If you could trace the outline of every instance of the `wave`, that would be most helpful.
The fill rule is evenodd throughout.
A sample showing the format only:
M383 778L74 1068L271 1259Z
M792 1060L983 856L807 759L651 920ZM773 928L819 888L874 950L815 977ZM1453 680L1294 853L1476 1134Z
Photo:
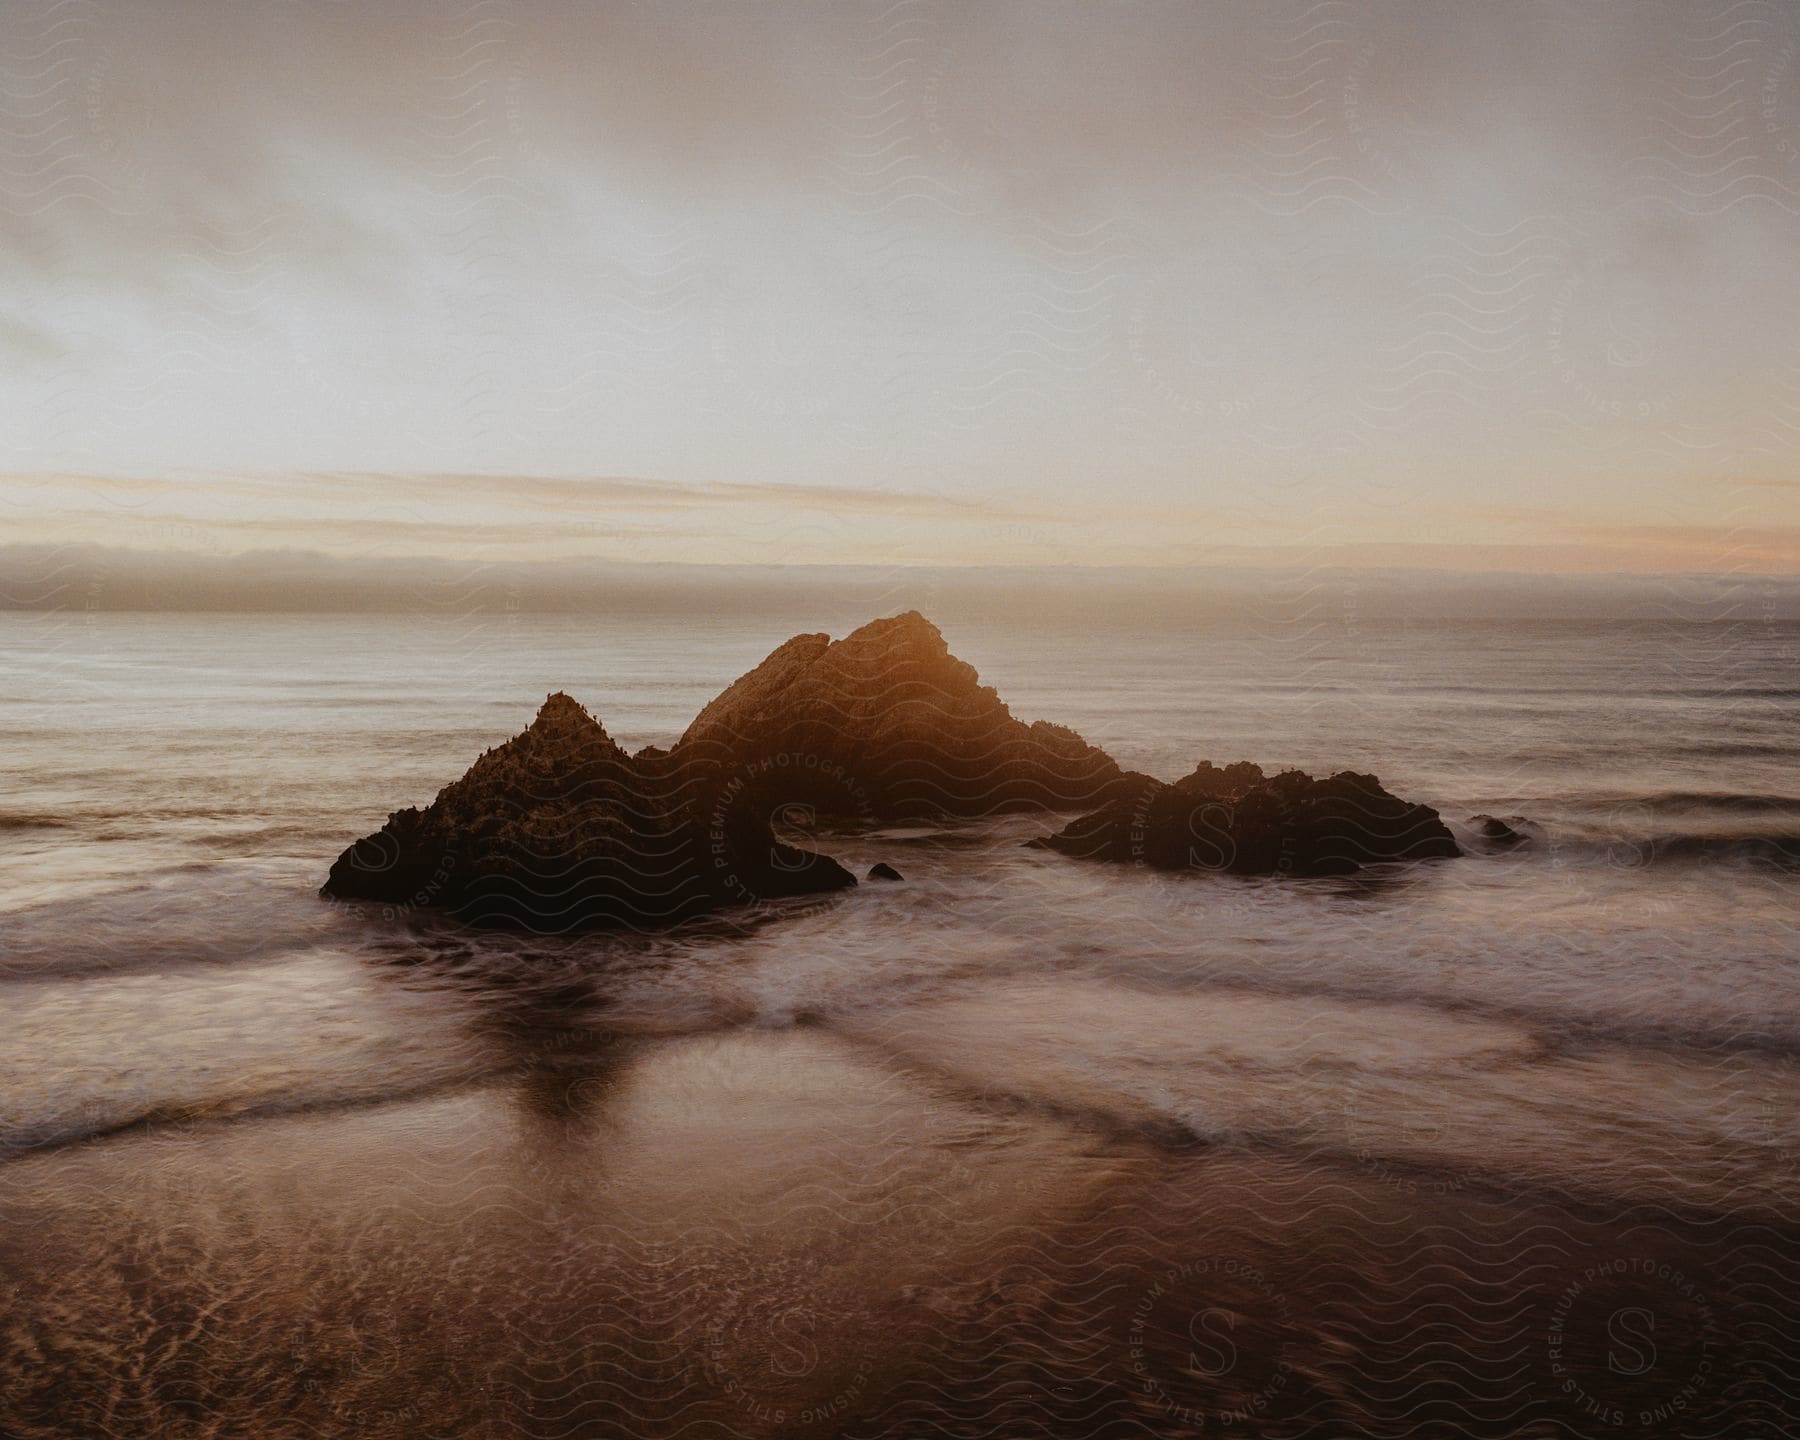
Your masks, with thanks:
M1776 685L1737 685L1727 684L1667 687L1635 686L1625 689L1599 687L1575 681L1561 685L1529 685L1509 683L1502 686L1474 681L1462 683L1423 679L1391 687L1398 693L1426 695L1477 695L1490 698L1501 707L1517 697L1538 697L1562 700L1596 700L1615 705L1621 698L1734 702L1747 699L1800 700L1800 687Z
M1709 864L1786 870L1800 868L1800 829L1786 827L1691 829L1633 829L1601 834L1567 835L1545 826L1545 842L1528 845L1516 853L1527 856L1534 854L1560 861L1576 860L1628 870L1658 865L1686 865Z
M1768 795L1718 792L1664 792L1610 803L1587 796L1576 804L1552 800L1480 807L1482 813L1498 815L1524 842L1489 837L1469 823L1452 824L1470 856L1601 864L1624 870L1671 864L1793 868L1800 865L1800 800ZM1569 818L1538 819L1546 811Z
M15 830L46 829L61 829L68 828L70 822L64 818L47 814L24 812L0 812L0 832Z
M1759 791L1707 790L1548 790L1541 792L1519 792L1501 799L1482 799L1470 803L1471 808L1498 815L1518 814L1529 820L1562 818L1592 824L1623 823L1635 812L1659 815L1791 815L1800 823L1800 796Z
M1673 832L1651 835L1644 843L1652 859L1658 856L1669 859L1715 859L1724 858L1787 865L1800 864L1800 830L1765 830L1761 831L1730 833Z
M1320 975L1282 977L1272 974L1227 978L1210 971L1184 982L1161 971L1148 973L1120 969L1117 973L1128 984L1181 999L1245 996L1300 1002L1317 1001L1323 1014L1333 1007L1372 1007L1392 1010L1395 1014L1426 1014L1452 1021L1496 1022L1528 1029L1540 1054L1570 1055L1599 1047L1676 1054L1713 1061L1731 1057L1788 1062L1800 1060L1800 1023L1762 1008L1702 1017L1688 1012L1655 1015L1577 1010L1555 1000L1505 995L1447 992L1408 984Z
M489 1072L419 1081L415 1084L340 1093L301 1091L277 1095L227 1092L207 1097L151 1099L137 1105L122 1105L109 1115L57 1116L0 1131L0 1163L28 1154L160 1130L263 1120L402 1105L496 1084L512 1077L498 1067Z
M336 937L352 942L362 933L339 909L316 900L311 867L304 862L279 862L228 857L149 866L129 883L122 874L108 874L95 882L108 887L41 900L0 913L0 984L19 979L153 971L174 972L197 967L236 966ZM72 858L68 875L77 880L83 875Z
M1746 792L1712 791L1662 791L1637 797L1626 802L1655 811L1711 810L1745 814L1790 813L1800 816L1800 797Z
M1746 738L1730 738L1671 745L1666 747L1665 753L1672 756L1706 758L1739 758L1747 756L1778 756L1786 759L1795 752L1793 741Z

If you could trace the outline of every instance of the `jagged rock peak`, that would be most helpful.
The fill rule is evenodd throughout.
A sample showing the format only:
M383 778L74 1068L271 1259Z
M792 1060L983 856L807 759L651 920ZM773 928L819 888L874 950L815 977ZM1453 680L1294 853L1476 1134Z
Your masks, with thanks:
M1174 788L1185 794L1216 799L1237 799L1268 779L1260 766L1252 762L1242 761L1219 767L1203 759L1193 772L1174 783Z
M567 742L583 748L590 748L600 744L617 753L623 754L609 736L601 722L576 700L565 692L557 691L548 695L530 725L520 738L530 737L541 743Z
M896 706L926 706L950 716L1004 721L1010 713L990 688L981 686L976 670L952 656L940 630L916 610L866 623L836 642L824 633L797 634L703 708L684 734L677 748L700 742L733 742L772 722L817 719L819 703L846 723L889 724Z
M563 789L566 785L589 780L596 765L609 771L628 762L628 756L609 736L601 723L568 694L558 691L548 696L527 728L500 745L485 752L461 779L441 792L440 799L463 804L498 785L502 788L518 784L521 776L529 776L535 788Z
M940 654L948 653L947 643L938 627L920 612L915 609L870 621L848 634L842 643L846 645L903 643L920 645Z
M939 628L915 609L892 616L873 620L859 627L827 648L843 659L869 659L891 663L948 664L953 667L956 680L978 685L977 671L951 655L948 644Z
M974 668L952 656L940 630L916 610L866 623L836 642L823 632L797 635L780 646L703 709L682 737L681 745L703 738L716 739L722 721L736 730L772 716L777 700L785 708L802 699L824 699L876 718L898 703L923 701L944 708L1002 718L1008 713L991 688L982 686ZM791 712L782 718L807 718Z
M938 627L914 609L867 623L836 642L823 634L796 635L704 708L678 742L674 755L741 769L773 761L804 769L818 781L804 799L823 811L849 812L871 820L932 811L972 814L1017 807L1075 808L1103 802L1121 774L1111 759L1062 726L1022 724L971 665L953 655Z
M588 735L595 731L605 734L604 727L585 707L565 692L557 691L548 695L527 730L545 735L555 734Z
M752 901L854 887L856 877L831 860L777 840L770 828L769 812L683 780L663 753L649 750L636 762L613 742L597 719L566 693L550 694L527 728L484 754L426 808L394 812L381 830L349 846L332 866L322 893L342 898L448 909L473 921L556 933L617 925L655 927Z

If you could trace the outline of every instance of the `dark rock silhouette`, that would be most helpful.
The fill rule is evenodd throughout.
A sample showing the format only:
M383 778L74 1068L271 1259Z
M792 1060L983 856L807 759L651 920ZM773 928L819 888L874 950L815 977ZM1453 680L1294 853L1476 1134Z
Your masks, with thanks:
M1456 856L1462 852L1435 810L1393 797L1374 776L1345 771L1320 780L1296 770L1269 777L1248 761L1221 768L1203 761L1192 774L1172 784L1140 779L1131 794L1028 844L1073 857L1142 865L1161 870L1198 869L1243 874L1325 875L1351 873L1368 863Z
M527 730L484 755L427 808L396 811L381 830L349 847L332 867L321 894L451 910L472 921L554 932L613 926L661 926L734 904L855 886L855 877L829 858L785 844L773 835L768 816L737 791L707 788L668 754L648 750L633 759L573 698L551 694Z
M1512 817L1511 822L1483 813L1471 817L1467 823L1482 840L1497 848L1511 848L1527 841L1531 837L1516 826L1527 824L1522 817Z
M1173 785L1127 771L1071 730L1044 722L1022 723L920 614L909 612L863 626L836 643L823 633L795 636L705 707L674 747L626 754L586 710L564 693L550 695L527 730L483 755L425 809L404 809L338 857L321 894L449 910L472 921L556 932L612 926L664 926L736 904L839 890L858 883L838 862L780 840L778 831L825 815L841 826L1030 809L1090 809L1062 831L1030 843L1068 855L1152 866L1303 875L1342 873L1373 861L1456 855L1459 848L1433 810L1398 800L1371 776L1345 772L1320 780L1296 771L1268 777L1254 764L1202 765ZM880 862L868 879L899 881L899 871Z
M1113 759L1064 726L1020 722L971 666L951 655L938 628L914 610L865 625L835 643L826 634L797 635L704 708L674 748L675 757L698 766L759 780L775 796L851 821L879 822L932 815L974 816L1010 810L1090 808L1124 792L1125 777Z

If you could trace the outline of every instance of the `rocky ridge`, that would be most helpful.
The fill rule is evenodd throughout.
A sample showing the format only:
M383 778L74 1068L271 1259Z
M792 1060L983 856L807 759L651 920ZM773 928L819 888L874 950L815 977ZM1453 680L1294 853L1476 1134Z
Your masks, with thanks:
M1369 863L1455 857L1461 853L1450 831L1432 808L1404 801L1388 792L1373 775L1346 771L1319 780L1297 769L1267 776L1259 766L1245 761L1221 768L1204 761L1190 775L1171 784L1144 780L1132 794L1072 822L1061 831L1029 843L1071 857L1140 865L1157 870L1208 870L1237 874L1316 876L1352 873Z
M822 634L796 635L706 706L672 749L626 753L587 710L565 693L551 694L525 731L485 753L427 807L402 810L339 855L321 891L328 896L448 910L472 922L556 932L609 927L659 927L739 904L839 890L858 883L837 861L790 843L780 835L819 817L851 830L930 817L973 817L1020 810L1088 812L1035 846L1077 858L1245 873L1334 874L1371 862L1459 854L1435 811L1394 798L1371 776L1344 772L1319 781L1298 771L1266 777L1257 765L1202 766L1173 785L1127 771L1065 726L1021 722L917 611L864 625L837 642Z

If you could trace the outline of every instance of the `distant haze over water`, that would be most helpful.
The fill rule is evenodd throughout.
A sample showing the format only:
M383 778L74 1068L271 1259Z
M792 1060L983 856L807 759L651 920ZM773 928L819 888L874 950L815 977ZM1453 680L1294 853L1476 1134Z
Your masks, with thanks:
M170 552L93 546L0 546L0 609L77 613L119 610L475 614L555 612L676 617L758 614L808 630L914 607L942 619L1016 619L1163 629L1201 619L1281 623L1305 621L1351 627L1370 619L1628 619L1749 623L1800 619L1800 576L1789 574L1551 574L1500 567L1480 570L1345 565L1324 545L1305 564L1136 567L1113 566L712 565L591 560L533 561L375 555L361 558L283 550L231 554Z

